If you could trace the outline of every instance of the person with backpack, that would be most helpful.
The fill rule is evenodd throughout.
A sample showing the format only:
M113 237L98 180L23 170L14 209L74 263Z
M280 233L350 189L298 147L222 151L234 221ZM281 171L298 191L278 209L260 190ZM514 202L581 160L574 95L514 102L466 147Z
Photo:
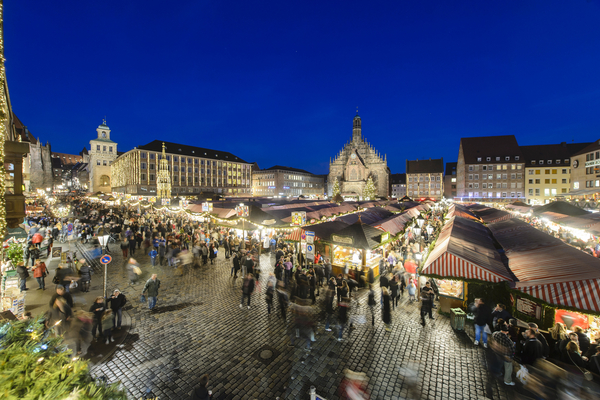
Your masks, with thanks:
M113 325L119 330L121 329L122 317L122 309L125 305L127 301L125 295L122 294L119 289L115 289L113 294L108 301L113 312Z
M241 301L239 307L243 309L243 302L245 297L247 297L247 308L250 309L250 299L255 287L254 277L253 277L252 273L248 272L248 273L242 284L242 294Z

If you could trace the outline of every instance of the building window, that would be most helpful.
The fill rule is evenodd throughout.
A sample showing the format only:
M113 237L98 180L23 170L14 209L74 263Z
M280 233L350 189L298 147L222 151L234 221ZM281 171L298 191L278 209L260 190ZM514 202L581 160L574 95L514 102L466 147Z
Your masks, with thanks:
M175 165L173 170L175 171L173 172L178 172L178 167L179 166Z
M529 179L528 182L529 184L533 184L533 179Z
M488 188L491 188L489 189L493 188L493 183L489 183L488 186Z
M155 164L149 164L149 168L150 170L154 170L155 168Z
M143 152L142 153L141 151L140 156L142 159L146 159L147 157L147 153Z
M535 183L538 184L542 183L541 182L541 180L539 179L535 179Z
M562 179L562 183L561 181L562 184L567 184L567 179Z
M533 189L529 189L528 193L530 194L528 195L533 195Z
M471 165L470 164L468 170L471 171L473 171L473 166Z
M147 163L143 162L139 165L141 165L141 169L145 170L146 168L146 164Z
M152 160L156 159L155 158L155 154L154 153L150 153L149 158Z
M505 156L505 161L510 161L510 156Z
M539 160L539 165L543 165L544 163L544 161L543 160Z
M100 160L97 160L97 165L100 166L101 164Z
M113 147L111 146L109 146L109 152L112 153L113 149Z
M103 166L106 166L107 165L107 161L105 160L103 160Z
M545 184L550 184L550 179L545 179Z
M556 164L560 164L561 162L560 158L559 160L558 158L555 162Z
M154 181L155 179L155 175L153 174L149 174L149 179L150 181Z
M106 152L106 146L103 146L103 152Z
M496 161L500 161L500 157L496 157Z
M481 162L482 160L481 156L480 158L479 156L477 159L478 162Z
M535 165L536 163L535 159L534 161L533 159L531 162L532 165Z
M146 175L147 174L143 173L141 175L141 180L144 181L146 180Z
M515 156L515 158L514 156L515 160L519 160L519 156Z
M486 161L489 161L487 162L491 161L491 157L486 157Z

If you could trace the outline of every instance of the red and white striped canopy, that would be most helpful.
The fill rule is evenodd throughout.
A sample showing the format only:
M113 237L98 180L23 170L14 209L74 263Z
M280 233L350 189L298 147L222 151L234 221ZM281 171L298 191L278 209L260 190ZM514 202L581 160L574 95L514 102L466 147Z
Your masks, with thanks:
M295 241L299 242L301 239L301 233L305 231L301 228L297 228L290 233L284 237L284 240L291 241ZM315 236L314 240L320 240L319 238ZM303 240L306 241L306 239Z
M435 247L427 259L422 272L425 275L434 275L451 278L480 280L490 282L512 281L511 275L502 262L499 254L494 246L491 234L485 226L478 222L455 216L447 222L439 236Z
M559 306L567 306L579 309L600 312L600 279L592 279L588 280L552 283L543 285L526 286L527 282L519 284L517 288L525 293L551 304Z

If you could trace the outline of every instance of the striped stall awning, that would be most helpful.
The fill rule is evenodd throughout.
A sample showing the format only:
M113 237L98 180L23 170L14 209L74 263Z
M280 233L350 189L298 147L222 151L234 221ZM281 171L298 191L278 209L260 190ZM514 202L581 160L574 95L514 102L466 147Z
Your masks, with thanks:
M479 280L489 282L513 281L512 276L501 260L500 254L496 251L491 233L488 228L479 222L455 216L446 223L437 240L436 245L428 257L422 271L422 275L433 275L450 278Z
M542 285L527 286L527 281L521 284L517 283L517 289L529 295L556 306L566 306L582 310L600 312L600 279L565 282L560 282Z
M284 237L284 240L289 241L293 241L300 242L301 238L301 233L305 231L301 228L297 228L290 233ZM319 238L315 236L314 240L320 240Z
M501 274L502 268L486 268L480 265L467 261L448 252L445 252L425 269L422 274L428 274L449 277L478 280L488 282L492 282L513 281L507 274Z

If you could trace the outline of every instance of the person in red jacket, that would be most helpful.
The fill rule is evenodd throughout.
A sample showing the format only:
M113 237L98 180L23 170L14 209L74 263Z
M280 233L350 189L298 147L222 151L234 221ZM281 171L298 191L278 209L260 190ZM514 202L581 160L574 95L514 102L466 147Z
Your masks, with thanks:
M38 259L35 263L33 269L34 278L37 280L39 287L37 290L45 290L45 277L47 273L47 269L45 263Z

